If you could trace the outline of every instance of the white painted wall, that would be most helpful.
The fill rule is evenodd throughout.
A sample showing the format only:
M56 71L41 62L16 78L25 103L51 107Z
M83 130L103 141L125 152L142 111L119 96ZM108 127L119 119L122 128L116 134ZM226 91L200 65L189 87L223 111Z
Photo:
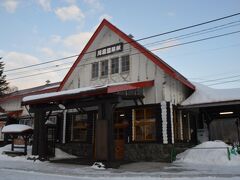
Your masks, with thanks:
M178 81L172 78L168 75L151 61L149 60L137 50L129 44L124 44L123 48L123 52L115 53L111 55L106 56L97 58L95 52L93 53L85 54L84 56L67 81L64 86L62 90L76 89L74 88L87 87L97 85L102 85L119 82L131 82L151 80L155 80L155 86L150 88L144 88L144 96L145 94L144 103L147 104L152 104L159 103L164 100L172 102L174 104L180 103L186 96L187 88ZM96 38L94 42L91 46L88 51L91 51L121 42L125 43L126 42L116 34L110 30L105 26ZM128 54L130 55L130 71L127 73L122 73L111 75L110 70L111 65L110 63L110 59L114 57L120 57ZM109 75L104 78L91 79L91 73L92 63L101 61L108 59L109 61ZM100 74L100 68L101 68L99 63L99 76ZM120 70L121 68L121 62L120 65Z
M15 99L11 99L0 103L0 106L6 111L14 111L23 110L22 115L22 116L26 116L29 115L25 107L23 106L21 106L21 104L22 98L13 98Z

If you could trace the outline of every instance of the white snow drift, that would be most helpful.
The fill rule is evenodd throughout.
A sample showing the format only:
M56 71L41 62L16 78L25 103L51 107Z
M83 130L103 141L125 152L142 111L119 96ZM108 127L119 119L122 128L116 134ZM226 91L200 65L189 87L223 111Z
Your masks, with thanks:
M228 159L227 147L231 148L230 146L221 141L208 141L196 146L195 147L185 151L177 156L177 161L175 162L182 163L189 163L198 164L211 165L222 166L229 165L227 166L236 165L240 165L240 156L239 154L233 155L235 154L231 154L231 160Z

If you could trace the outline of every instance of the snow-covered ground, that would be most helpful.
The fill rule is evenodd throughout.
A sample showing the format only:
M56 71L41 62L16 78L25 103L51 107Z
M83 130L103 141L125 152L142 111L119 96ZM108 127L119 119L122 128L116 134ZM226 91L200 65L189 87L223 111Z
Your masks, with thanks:
M191 180L189 179L198 180L217 180L215 179L225 180L229 179L234 180L240 180L240 161L238 156L232 155L233 164L228 160L225 151L220 151L216 149L193 149L179 155L177 161L171 164L155 162L142 162L123 165L118 169L103 169L105 168L98 169L95 167L79 165L54 163L35 161L27 160L25 156L21 157L10 157L0 154L0 179L9 180L39 180L46 179L50 180L54 179L63 180L63 179L70 180L75 179L90 180L94 179L103 180L151 180L160 179L167 180L165 179L178 180ZM207 142L196 147L200 148L227 146L223 142ZM66 158L72 157L58 150L57 153L59 158L62 154ZM0 153L4 150L8 150L11 146L0 148ZM215 158L214 163L209 163L214 160L209 160L211 157L220 157L216 159ZM208 160L203 160L207 158Z

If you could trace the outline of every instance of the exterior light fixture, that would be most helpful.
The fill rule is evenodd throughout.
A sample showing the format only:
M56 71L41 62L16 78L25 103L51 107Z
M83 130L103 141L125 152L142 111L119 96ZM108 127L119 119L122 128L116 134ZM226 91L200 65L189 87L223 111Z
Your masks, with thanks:
M226 115L233 114L233 112L231 111L227 112L221 112L218 114L222 115Z
M126 115L124 114L120 114L120 117L124 117Z

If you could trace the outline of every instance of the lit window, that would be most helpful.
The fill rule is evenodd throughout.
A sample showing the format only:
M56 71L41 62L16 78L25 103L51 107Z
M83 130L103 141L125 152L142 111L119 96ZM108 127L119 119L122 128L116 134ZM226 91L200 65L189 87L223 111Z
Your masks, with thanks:
M111 74L119 73L119 58L117 57L112 59L111 60Z
M71 141L79 141L86 142L87 140L87 114L77 114L79 115L74 115L72 116L71 131Z
M121 59L122 72L128 72L130 68L129 57L129 55L125 55L127 56L122 56Z
M101 76L107 76L108 74L108 60L105 60L101 62Z
M98 73L99 69L98 62L96 62L92 64L92 78L97 78L98 77Z
M140 109L134 110L134 116L132 124L133 134L133 141L152 141L156 140L156 123L155 114L155 110L151 108L147 108L145 109Z

